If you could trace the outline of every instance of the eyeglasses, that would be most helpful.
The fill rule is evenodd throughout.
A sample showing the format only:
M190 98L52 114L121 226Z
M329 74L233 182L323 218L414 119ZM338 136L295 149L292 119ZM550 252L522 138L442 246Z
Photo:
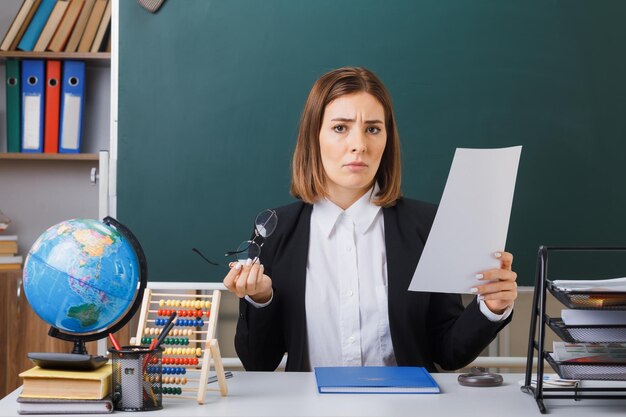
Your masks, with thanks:
M278 221L276 211L267 209L262 211L256 216L255 221L254 237L250 240L244 241L233 251L226 252L224 257L235 257L240 262L244 262L248 259L255 261L260 257L261 249L264 244L264 239L270 236L275 231ZM191 249L206 261L212 265L219 266L227 266L210 260L203 255L196 247Z

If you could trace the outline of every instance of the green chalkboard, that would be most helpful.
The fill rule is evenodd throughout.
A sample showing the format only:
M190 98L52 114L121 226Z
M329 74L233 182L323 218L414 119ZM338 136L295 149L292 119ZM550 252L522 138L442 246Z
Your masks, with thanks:
M117 215L142 241L148 260L151 281L220 281L226 270L206 264L190 250L195 246L217 260L249 236L255 214L262 209L289 203L290 159L294 146L299 116L310 86L323 72L345 65L365 66L376 72L388 86L394 100L403 152L403 193L407 196L437 203L441 197L455 148L523 146L507 244L514 256L520 284L532 286L538 245L614 245L626 243L626 52L626 1L473 0L295 0L168 0L156 14L150 14L133 1L120 1L118 178L117 183ZM612 258L599 261L578 257L554 265L555 277L626 276L626 261Z

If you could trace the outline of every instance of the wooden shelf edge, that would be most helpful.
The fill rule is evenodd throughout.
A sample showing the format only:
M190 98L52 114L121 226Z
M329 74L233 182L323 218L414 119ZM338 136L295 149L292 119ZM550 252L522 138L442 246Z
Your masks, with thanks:
M110 61L111 57L111 52L99 52L95 53L87 52L71 52L73 53L65 52L33 52L11 51L0 51L0 59L14 58L21 59L73 59L95 61Z
M0 160L46 160L50 161L53 160L76 161L99 161L99 154L91 153L67 154L56 154L34 153L0 153Z

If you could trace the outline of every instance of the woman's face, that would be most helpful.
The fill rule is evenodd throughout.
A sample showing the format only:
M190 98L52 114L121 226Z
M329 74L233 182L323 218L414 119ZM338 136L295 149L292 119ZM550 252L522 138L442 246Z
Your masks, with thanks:
M327 185L330 199L334 201L356 200L371 187L382 157L385 148L387 137L384 109L382 105L375 97L368 93L362 92L339 97L328 104L325 109L319 137L322 162L327 179Z

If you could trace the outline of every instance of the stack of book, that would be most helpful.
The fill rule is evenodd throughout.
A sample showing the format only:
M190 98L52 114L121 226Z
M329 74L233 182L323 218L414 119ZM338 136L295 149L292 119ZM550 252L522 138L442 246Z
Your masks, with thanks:
M19 374L23 381L23 388L17 400L18 404L18 413L23 414L85 414L110 413L114 410L111 398L111 382L112 368L109 363L94 370L86 371L79 371L44 369L37 366Z
M0 271L17 271L21 270L23 260L21 256L17 255L18 251L17 235L0 235Z
M0 45L0 51L16 51L14 50L41 52L47 51L60 52L93 52L110 51L111 4L109 0L24 0L12 22Z

